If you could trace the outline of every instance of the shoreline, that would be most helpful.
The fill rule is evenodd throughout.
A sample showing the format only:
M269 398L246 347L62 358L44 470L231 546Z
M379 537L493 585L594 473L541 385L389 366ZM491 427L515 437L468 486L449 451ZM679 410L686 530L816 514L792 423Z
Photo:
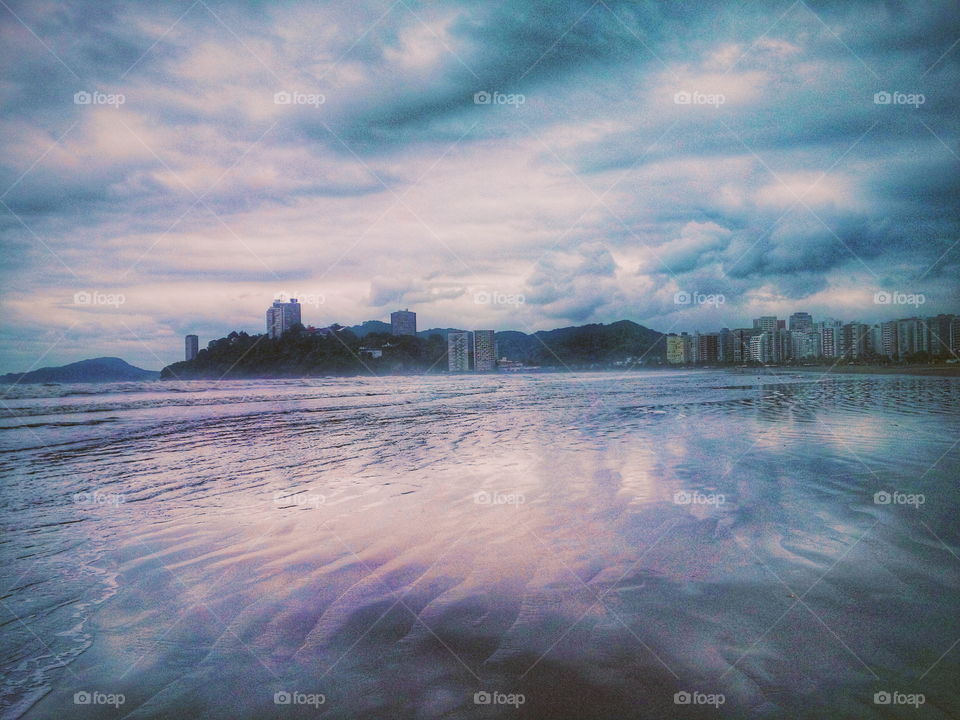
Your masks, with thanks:
M779 366L768 369L776 371L776 374L785 374L797 372L803 372L825 374L838 374L893 375L934 377L960 377L960 364L949 366L913 365L903 366L879 366L845 365L830 366L826 365L812 366Z
M278 375L190 377L167 377L139 380L81 380L54 382L0 382L0 388L17 386L40 385L46 386L106 384L149 382L160 383L278 380L290 380L404 377L463 377L496 376L500 377L589 373L655 373L659 372L696 371L704 372L723 371L732 374L750 374L787 375L799 372L825 374L894 375L936 377L960 377L960 363L952 365L864 365L746 366L742 367L725 365L701 366L666 365L625 368L573 368L545 367L506 371L449 373L443 372L418 373L412 372L373 374L358 373L352 374Z

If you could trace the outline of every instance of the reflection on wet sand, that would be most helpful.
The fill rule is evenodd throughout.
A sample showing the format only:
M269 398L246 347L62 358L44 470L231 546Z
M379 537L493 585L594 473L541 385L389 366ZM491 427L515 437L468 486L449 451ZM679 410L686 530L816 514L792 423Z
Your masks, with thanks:
M1 498L15 520L4 553L10 608L69 665L36 671L46 650L18 623L4 626L6 703L38 699L25 716L117 717L115 708L73 705L74 692L87 689L124 694L124 717L668 717L717 717L717 707L682 700L723 696L722 717L876 717L873 693L886 688L925 693L924 716L946 718L960 709L953 681L960 659L945 652L960 633L955 525L960 383L947 379L854 376L792 379L681 373L413 379L251 383L215 387L216 404L201 392L19 400L21 418L6 418L4 470L15 477ZM876 504L873 494L884 490L925 493L923 507ZM59 422L106 414L116 419L68 433ZM121 497L123 502L76 504L70 497L99 492ZM54 571L69 563L91 570L65 578ZM313 702L276 704L285 692Z

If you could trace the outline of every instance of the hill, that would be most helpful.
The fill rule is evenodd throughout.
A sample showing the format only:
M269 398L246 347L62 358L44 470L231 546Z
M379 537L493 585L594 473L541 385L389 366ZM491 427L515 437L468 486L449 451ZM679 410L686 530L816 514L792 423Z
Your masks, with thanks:
M135 367L117 357L102 357L84 360L58 367L46 367L24 373L10 373L0 377L0 383L90 383L155 380L160 378L160 373Z
M447 368L445 337L452 329L439 328L423 331L414 336L391 337L388 324L371 321L360 326L341 328L331 335L308 334L299 325L276 339L239 332L212 342L192 361L175 363L163 369L162 378L203 379L337 375L445 372ZM629 321L562 328L530 334L514 331L497 332L498 356L532 365L560 369L597 369L639 365L661 365L665 358L665 335ZM376 352L361 351L361 347L375 348Z
M518 331L506 331L495 334L500 356L530 364L552 367L559 366L578 367L603 366L619 363L659 364L665 360L665 342L663 334L627 320L623 320L608 324L593 324L540 331L528 335Z
M392 330L391 324L386 322L375 320L364 321L362 324L351 326L346 328L360 339L365 338L369 335L390 335ZM433 328L416 332L416 336L425 340L429 339L430 335L439 334L445 341L449 332L456 332L460 330L453 328Z
M234 332L226 337L210 342L207 348L201 349L194 360L178 362L164 368L160 376L165 379L208 379L297 377L330 375L385 374L415 372L419 373L438 368L445 370L445 345L440 339L427 340L412 336L393 337L383 332L367 332L360 338L349 328L341 327L329 335L307 333L300 324L278 338ZM361 358L361 346L381 349L379 358L365 352Z
M352 327L346 328L360 339L371 333L384 333L389 334L391 331L391 323L375 320L364 321L361 325L350 326Z

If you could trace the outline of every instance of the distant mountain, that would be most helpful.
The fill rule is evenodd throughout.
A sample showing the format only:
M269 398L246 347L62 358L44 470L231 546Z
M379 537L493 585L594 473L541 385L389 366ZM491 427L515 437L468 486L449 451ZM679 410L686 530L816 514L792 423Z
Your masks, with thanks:
M642 358L645 364L663 362L666 356L665 335L628 320L623 320L608 324L593 324L536 332L530 335L516 331L496 332L498 354L509 359L544 366L579 366L602 365Z
M442 337L445 342L449 333L454 332L463 332L463 330L455 328L433 328L422 331L418 331L417 336L424 339L429 339L431 335L438 335Z
M498 356L531 364L550 367L557 366L582 367L586 365L603 365L643 356L645 362L664 362L666 349L662 334L626 319L608 324L594 324L541 331L531 334L510 330L496 333ZM359 337L373 332L390 334L390 324L378 321L369 321L349 329ZM432 328L417 332L417 337L427 341L433 335L441 336L445 343L449 333L464 331L456 328Z
M352 332L356 337L361 339L370 334L391 334L392 330L391 324L386 322L374 320L368 320L359 325L351 326L346 329ZM436 334L440 335L445 341L449 332L455 332L460 331L454 328L432 328L432 329L417 331L416 336L423 339L429 339L430 335Z
M505 357L510 360L523 361L533 364L536 347L541 345L534 336L518 331L504 331L495 333L495 337L498 354L501 358Z
M348 328L357 338L362 338L368 334L375 333L385 333L389 334L391 331L391 327L390 323L374 320L364 321L361 325L352 326Z
M87 383L156 380L160 378L160 373L135 367L117 357L100 357L102 358L88 359L58 367L47 367L24 373L11 373L0 376L0 383Z

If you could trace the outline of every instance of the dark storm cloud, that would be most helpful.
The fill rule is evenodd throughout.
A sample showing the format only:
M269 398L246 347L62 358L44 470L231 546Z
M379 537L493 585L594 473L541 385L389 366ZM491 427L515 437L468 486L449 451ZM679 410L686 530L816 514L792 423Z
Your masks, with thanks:
M465 12L450 26L450 36L456 40L456 49L440 74L429 87L395 87L351 105L336 123L354 148L365 151L418 141L454 140L474 123L477 110L473 95L480 91L510 93L534 92L542 84L639 61L646 53L641 36L643 23L657 31L663 28L652 6L643 7L630 3L608 3L609 10L592 2L555 3L544 0L537 2L507 2L488 7L474 3L462 3ZM391 75L395 72L382 52L375 55L372 49L366 55L378 70ZM306 120L306 128L314 138L324 138L323 128ZM381 43L397 42L396 34L381 33ZM368 37L365 46L374 42Z

